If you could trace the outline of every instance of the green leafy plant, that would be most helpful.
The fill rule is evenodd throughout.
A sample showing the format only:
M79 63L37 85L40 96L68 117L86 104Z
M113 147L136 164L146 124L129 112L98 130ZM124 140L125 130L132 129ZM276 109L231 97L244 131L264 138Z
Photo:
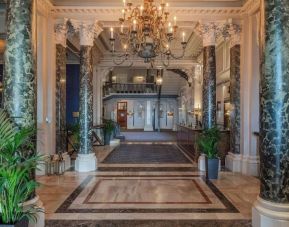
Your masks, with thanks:
M34 205L25 205L25 202L30 199L38 185L32 176L38 164L41 160L41 156L37 155L35 151L35 136L36 130L33 128L25 128L18 130L11 121L4 110L0 110L0 214L0 223L7 224L14 224L24 219L35 221L37 217L36 214L42 210Z
M71 133L71 138L73 145L76 149L79 149L80 143L80 127L78 123L77 124L69 125L67 125L68 132L69 130Z
M104 131L107 133L111 134L113 131L115 127L114 122L111 120L104 120Z
M199 148L203 154L204 153L208 158L209 159L213 159L218 158L218 152L217 147L218 143L220 140L220 132L219 130L216 126L209 129L205 129L202 133L198 140L198 144Z

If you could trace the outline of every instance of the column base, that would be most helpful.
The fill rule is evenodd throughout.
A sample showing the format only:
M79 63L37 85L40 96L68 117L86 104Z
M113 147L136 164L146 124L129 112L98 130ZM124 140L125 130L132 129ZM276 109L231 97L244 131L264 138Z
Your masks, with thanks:
M71 159L67 152L64 152L62 156L65 163L65 170L69 170L71 167Z
M259 157L257 156L244 156L240 154L234 154L230 152L229 153L226 157L225 164L226 164L226 168L233 172L236 172L241 173L246 175L255 176L259 176L259 163L260 165Z
M236 154L229 152L229 153L226 157L225 162L226 168L233 172L241 172L241 167L242 155L238 154Z
M116 146L120 144L120 139L114 139L110 141L110 146Z
M43 206L43 204L40 199L38 195L36 197L24 203L24 207L26 206L35 205L43 210L41 211L43 212L39 212L35 215L37 216L37 220L36 223L30 222L29 223L29 227L45 227L45 210Z
M75 162L75 170L78 172L86 172L95 171L97 168L97 161L96 157L94 153L90 153L92 154L78 154L78 156Z
M242 174L253 176L259 176L260 172L260 160L259 156L243 156L242 161Z
M147 125L144 127L144 131L153 131L153 129L152 125Z
M255 227L288 227L289 225L289 204L284 204L274 203L267 201L264 200L259 197L258 197L253 206L252 211L252 226Z

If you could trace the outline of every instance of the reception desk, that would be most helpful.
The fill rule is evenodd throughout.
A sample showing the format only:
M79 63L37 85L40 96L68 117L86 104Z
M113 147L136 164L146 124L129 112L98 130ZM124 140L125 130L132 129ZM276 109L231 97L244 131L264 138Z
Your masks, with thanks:
M190 157L195 161L197 161L200 154L197 143L198 139L203 130L199 129L194 129L186 126L180 125L178 125L177 138L177 143L180 148ZM219 144L218 145L219 156L223 166L225 163L225 157L228 153L230 149L230 131L225 130L226 131L222 130L224 131L221 131L221 140Z

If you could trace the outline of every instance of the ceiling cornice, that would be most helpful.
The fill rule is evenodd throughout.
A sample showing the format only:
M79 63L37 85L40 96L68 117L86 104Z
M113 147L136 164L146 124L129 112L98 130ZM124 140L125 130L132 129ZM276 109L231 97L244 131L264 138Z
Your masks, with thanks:
M179 22L194 22L202 20L202 21L209 20L207 21L218 20L225 20L229 18L236 19L242 19L243 16L250 14L258 9L260 4L260 0L248 0L243 6L233 7L216 7L218 6L210 7L206 6L200 7L170 7L170 11L171 15L177 16ZM121 13L122 7L118 6L58 6L54 6L52 10L56 18L64 18L62 17L77 19L92 19L97 20L103 22L104 27L109 26L112 24L117 22ZM49 0L42 0L45 1Z

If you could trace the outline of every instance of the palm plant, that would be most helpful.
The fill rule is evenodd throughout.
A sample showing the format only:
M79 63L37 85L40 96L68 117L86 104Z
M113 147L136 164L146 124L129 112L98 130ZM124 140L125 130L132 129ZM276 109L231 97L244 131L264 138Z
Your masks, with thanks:
M206 154L207 158L209 159L213 159L218 158L218 153L217 146L220 139L220 133L219 129L216 126L209 129L204 130L198 140L198 146L202 153Z
M25 205L24 203L31 197L38 185L36 181L31 176L41 158L35 152L35 148L33 140L35 137L35 128L25 128L18 130L11 121L4 110L0 110L0 214L0 223L7 224L14 224L24 219L27 219L32 221L36 221L36 214L42 210L34 205Z

